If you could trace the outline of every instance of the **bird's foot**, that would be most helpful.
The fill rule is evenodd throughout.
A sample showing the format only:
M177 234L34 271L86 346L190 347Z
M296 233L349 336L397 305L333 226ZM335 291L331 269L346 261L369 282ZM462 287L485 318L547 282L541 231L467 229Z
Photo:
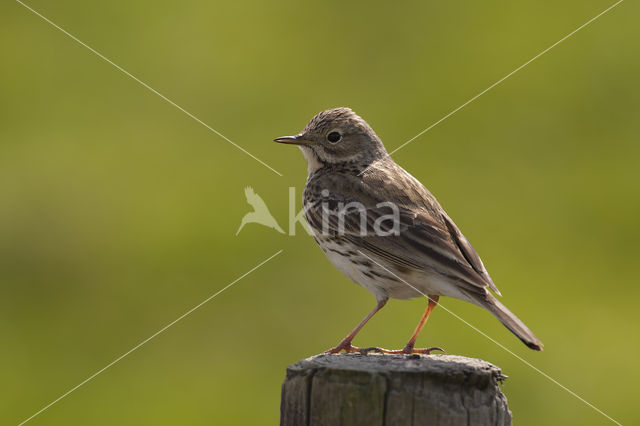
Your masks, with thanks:
M351 342L341 342L336 346L324 352L324 354L338 354L342 352L343 351L346 353L362 353L362 349L352 345Z
M382 348L376 347L363 348L358 350L361 354L365 355L370 352L374 352L386 354L431 354L432 351L440 351L446 354L445 350L439 347L421 348L416 348L405 346L405 348L398 350L390 350Z
M429 355L433 351L439 351L443 353L444 354L446 354L446 352L443 348L437 347L432 347L428 348L416 348L410 349L409 353L403 349L403 353L408 354L425 354Z
M447 354L445 350L439 347L421 348L414 348L412 342L410 342L402 349L401 353L408 354L425 354L429 355L432 351L439 351L445 354Z
M342 342L335 347L324 352L324 354L337 354L343 351L346 353L359 353L362 355L366 355L371 352L386 354L425 354L429 355L433 351L439 351L446 354L445 350L439 347L421 348L414 348L409 345L400 350L390 350L378 347L374 347L360 348L352 345L351 342Z

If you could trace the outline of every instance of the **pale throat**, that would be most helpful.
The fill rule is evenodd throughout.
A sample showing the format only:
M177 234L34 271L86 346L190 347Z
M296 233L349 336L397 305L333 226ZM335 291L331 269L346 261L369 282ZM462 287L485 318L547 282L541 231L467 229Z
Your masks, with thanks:
M307 161L308 167L308 173L310 174L322 167L322 163L318 159L311 149L303 146L299 146L299 147Z

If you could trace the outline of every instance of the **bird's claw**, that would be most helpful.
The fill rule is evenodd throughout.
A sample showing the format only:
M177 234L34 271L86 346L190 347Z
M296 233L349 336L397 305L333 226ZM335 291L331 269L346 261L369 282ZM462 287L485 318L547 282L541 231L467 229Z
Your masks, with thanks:
M443 354L447 354L445 350L439 347L431 347L429 348L425 348L411 349L411 352L407 352L412 354L416 353L421 354L425 354L429 355L432 351L439 351L443 353Z
M361 354L365 355L370 352L374 352L386 354L406 354L404 355L413 354L424 354L429 355L433 351L440 351L446 354L445 350L439 347L421 348L416 348L406 347L401 350L390 350L382 348L376 347L370 347L358 350Z
M346 353L358 353L362 355L366 355L371 352L386 354L424 354L428 355L435 351L439 351L446 354L445 350L439 347L421 348L414 348L406 346L401 350L390 350L378 347L373 347L361 348L351 345L351 343L340 343L339 345L324 352L324 354L338 354L343 351Z
M349 342L350 343L341 343L335 347L328 350L323 353L326 354L338 354L342 352L343 351L346 353L354 353L356 352L361 353L362 349L354 346Z

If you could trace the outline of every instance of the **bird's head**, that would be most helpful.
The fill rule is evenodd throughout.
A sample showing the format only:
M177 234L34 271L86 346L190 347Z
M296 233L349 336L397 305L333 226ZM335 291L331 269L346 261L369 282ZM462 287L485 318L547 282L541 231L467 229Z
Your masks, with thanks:
M317 114L307 125L302 132L294 136L276 137L275 142L298 145L307 159L310 172L324 165L347 162L356 162L362 164L368 164L387 155L386 151L380 139L366 122L349 108L342 107L323 111Z

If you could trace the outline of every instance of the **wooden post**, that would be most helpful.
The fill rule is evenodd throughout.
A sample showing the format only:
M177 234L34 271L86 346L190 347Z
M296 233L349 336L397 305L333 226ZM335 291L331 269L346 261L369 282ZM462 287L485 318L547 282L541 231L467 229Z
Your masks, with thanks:
M341 354L337 355L319 355L302 360L288 367L282 390L281 411L281 426L382 426L457 425L500 426L511 425L512 419L505 397L497 385L506 378L498 367L482 360L450 355L419 355Z

